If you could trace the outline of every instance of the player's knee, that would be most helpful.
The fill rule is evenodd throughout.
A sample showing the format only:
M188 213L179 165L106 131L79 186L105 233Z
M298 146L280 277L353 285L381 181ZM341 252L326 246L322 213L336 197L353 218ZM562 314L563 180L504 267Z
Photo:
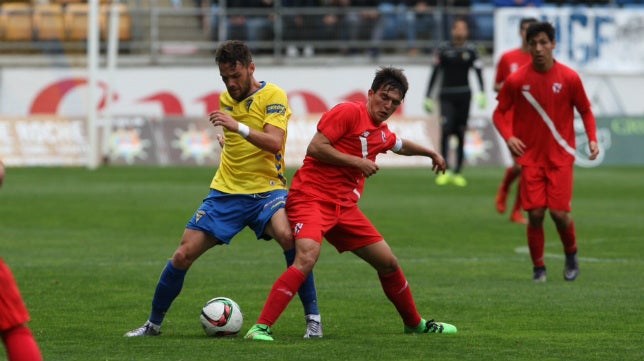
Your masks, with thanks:
M555 223L558 228L566 228L570 225L570 220L569 213L565 211L560 211L550 210L550 215L552 219Z
M379 274L389 274L397 271L400 267L397 259L395 256L391 255L391 256L378 263L376 266L376 268Z
M274 238L276 241L284 250L288 250L293 248L294 246L294 242L292 234L290 230L291 229L285 229L283 230L276 230L274 236Z
M312 252L299 252L296 256L295 263L294 261L294 266L304 273L307 274L311 272L315 265L318 259L318 255Z
M174 253L171 261L173 266L178 269L187 270L192 264L196 258L192 257L179 247Z
M535 208L537 209L532 209L528 211L528 214L530 219L534 219L536 221L543 221L545 214L545 208Z

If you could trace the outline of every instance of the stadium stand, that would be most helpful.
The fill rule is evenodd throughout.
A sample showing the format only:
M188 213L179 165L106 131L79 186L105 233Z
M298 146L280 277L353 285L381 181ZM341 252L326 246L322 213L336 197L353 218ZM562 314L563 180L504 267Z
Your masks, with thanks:
M56 40L61 41L65 39L63 11L63 6L58 3L51 3L47 4L35 4L33 7L33 26L35 37L35 39L42 41L43 40Z
M29 41L33 39L32 24L31 5L28 3L18 2L4 3L0 6L0 39L7 41Z
M70 3L65 5L64 17L65 39L73 41L83 40L87 39L88 27L88 18L87 20L89 9L88 4L84 3Z
M209 58L219 41L232 37L231 19L245 15L268 16L272 18L270 36L258 39L251 44L258 49L258 54L272 56L280 63L280 57L289 58L307 57L304 49L310 47L313 51L308 55L358 56L367 54L375 49L386 55L409 56L409 32L400 31L397 37L377 40L372 35L379 15L375 0L320 1L324 6L299 6L314 1L276 1L282 8L250 7L229 7L223 12L216 0L175 1L171 0L98 0L101 5L99 20L101 39L101 51L105 51L108 32L108 5L113 1L119 1L119 38L122 43L118 51L149 59L154 64L162 57L169 61L196 61ZM4 0L0 13L0 54L25 55L39 54L46 49L61 49L65 51L83 50L87 36L88 0ZM498 6L495 0L454 1L445 2L427 1L428 6L421 10L408 6L404 11L405 18L415 17L418 55L428 55L436 45L449 38L449 20L455 16L466 16L470 22L472 39L480 49L490 51L494 44L494 11ZM569 6L606 7L643 7L644 0L522 0L521 3L534 2L550 7ZM301 15L306 20L299 24L292 20ZM243 32L238 38L249 41ZM334 36L327 36L328 29L334 31ZM292 48L296 49L293 56L288 50ZM469 5L454 6L457 2ZM42 1L50 5L36 5ZM350 6L338 6L346 3ZM418 56L420 62L424 57Z
M118 36L119 40L123 41L132 40L131 22L131 18L129 14L127 5L123 3L119 3L117 12L119 17L118 28ZM100 23L101 39L107 39L109 32L108 30L111 5L109 4L102 4L100 10Z

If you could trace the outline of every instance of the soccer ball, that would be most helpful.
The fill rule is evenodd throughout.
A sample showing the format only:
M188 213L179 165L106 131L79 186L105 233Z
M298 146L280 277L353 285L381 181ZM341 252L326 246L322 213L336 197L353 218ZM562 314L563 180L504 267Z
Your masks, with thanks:
M230 298L222 297L217 297L210 300L203 306L200 317L201 323L206 335L213 337L235 336L241 330L243 322L243 315L241 309L237 303Z

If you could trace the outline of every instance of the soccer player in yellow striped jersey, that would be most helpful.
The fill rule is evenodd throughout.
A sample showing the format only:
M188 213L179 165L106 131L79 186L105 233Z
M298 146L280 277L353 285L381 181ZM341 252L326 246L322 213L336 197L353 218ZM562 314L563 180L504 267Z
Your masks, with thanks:
M219 167L210 185L210 191L186 225L181 242L162 272L153 297L150 316L143 326L126 333L125 337L152 336L160 335L160 327L172 303L181 291L186 273L190 267L201 255L214 246L230 244L233 237L246 227L252 228L258 240L275 239L284 251L287 266L291 265L295 257L295 247L290 225L284 209L287 193L287 181L284 175L284 155L287 132L287 123L291 114L285 92L277 86L269 83L257 81L254 76L255 67L250 50L244 42L232 40L222 43L217 50L215 56L221 78L227 89L219 98L220 109L209 114L209 121L214 126L223 128L224 137L219 139L223 149ZM321 320L317 304L317 295L313 277L311 273L297 293L303 303L306 326L305 338L322 338Z
M286 179L284 175L284 155L287 130L287 123L291 113L286 95L282 89L271 83L259 82L259 88L243 99L239 100L235 99L230 92L223 93L220 98L220 111L212 113L213 124L229 114L235 121L248 127L249 133L246 139L239 131L239 125L235 132L224 128L225 144L229 145L223 148L220 166L211 184L211 188L227 193L258 193L281 189L286 189ZM283 136L277 136L281 141L271 145L274 149L267 151L261 148L264 144L259 140L255 140L255 132L261 132L267 127L277 134L283 132ZM239 170L249 170L244 172Z

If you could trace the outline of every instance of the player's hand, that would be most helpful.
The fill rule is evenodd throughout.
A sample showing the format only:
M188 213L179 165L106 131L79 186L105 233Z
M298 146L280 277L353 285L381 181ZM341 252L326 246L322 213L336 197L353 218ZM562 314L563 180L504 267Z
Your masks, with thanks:
M222 149L223 149L225 144L225 140L222 134L216 134L216 137L219 144Z
M428 97L428 98L425 99L423 104L424 108L427 113L433 113L434 107L434 103L433 99Z
M447 168L447 166L446 162L440 154L436 153L431 157L432 161L432 171L437 174L444 174Z
M475 99L477 104L480 109L485 109L487 105L487 100L486 95L484 92L480 92L476 95Z
M225 128L230 131L237 132L239 128L239 123L231 115L221 111L214 111L209 114L209 121L215 126L221 126Z
M507 143L508 148L512 154L513 155L517 157L520 157L524 155L526 147L524 143L519 139L515 137L512 137L508 138Z
M359 160L356 166L357 167L359 168L365 177L368 177L375 174L379 169L378 165L374 162L368 159L364 158L359 158Z
M589 160L595 160L599 154L599 148L597 142L593 141L589 142L589 149L590 151Z

